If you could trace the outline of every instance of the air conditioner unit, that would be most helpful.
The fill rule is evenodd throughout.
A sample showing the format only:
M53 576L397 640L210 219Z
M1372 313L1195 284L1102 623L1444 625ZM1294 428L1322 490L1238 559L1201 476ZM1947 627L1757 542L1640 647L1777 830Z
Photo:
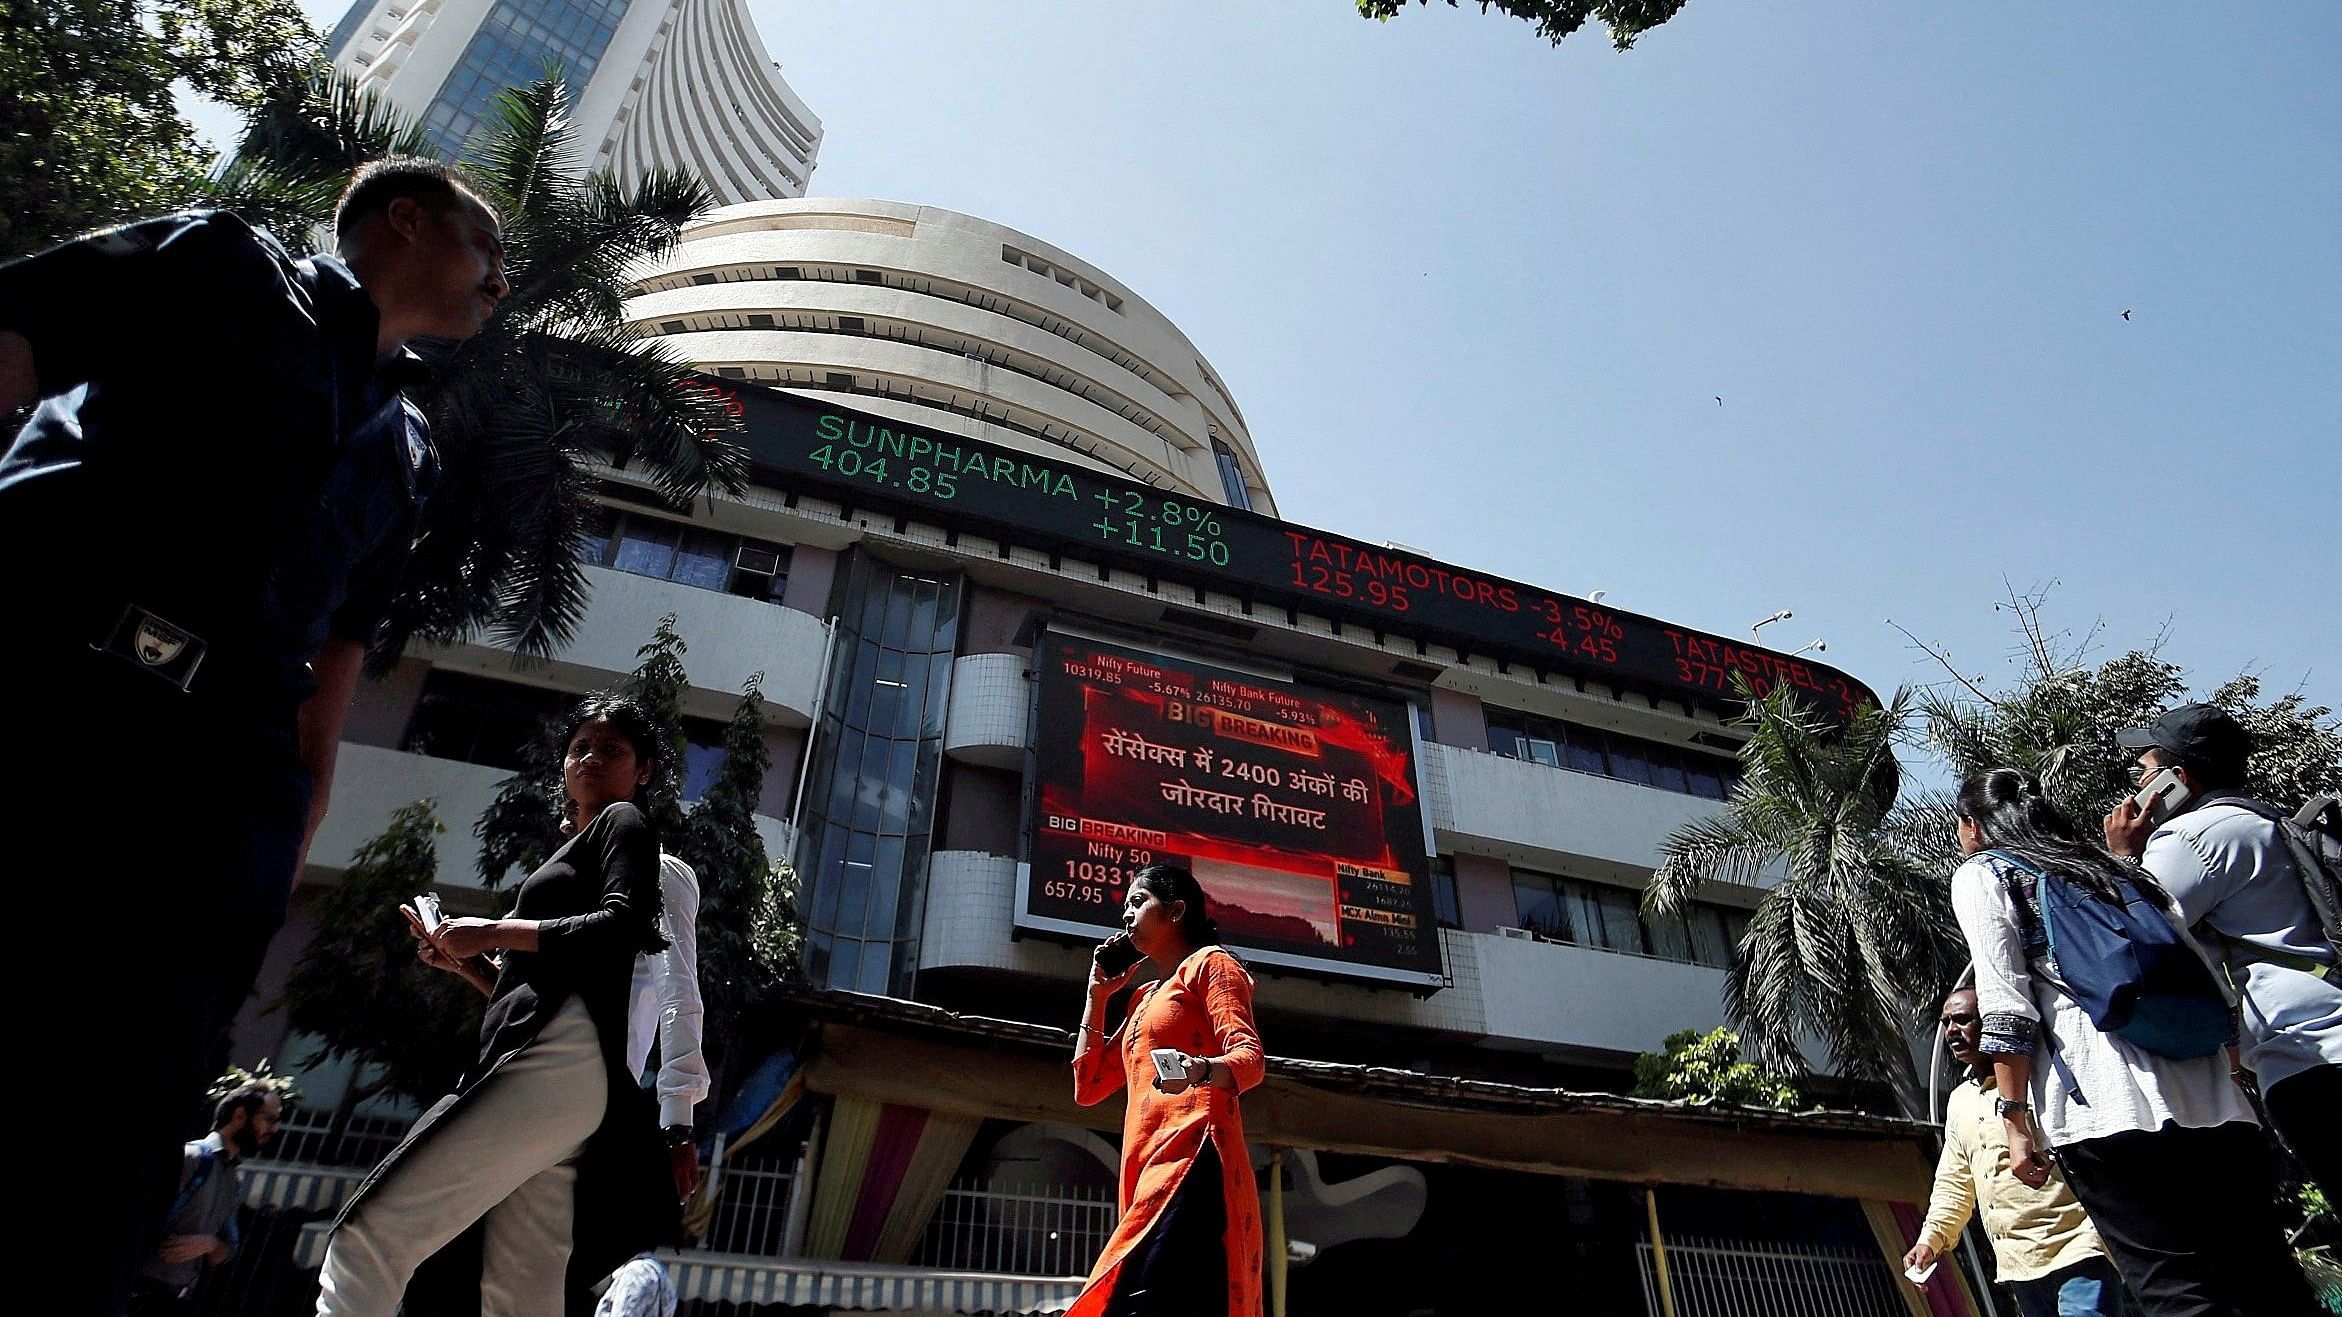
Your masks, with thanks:
M1524 940L1537 940L1537 933L1532 929L1516 927L1500 927L1495 930L1498 935L1506 938Z

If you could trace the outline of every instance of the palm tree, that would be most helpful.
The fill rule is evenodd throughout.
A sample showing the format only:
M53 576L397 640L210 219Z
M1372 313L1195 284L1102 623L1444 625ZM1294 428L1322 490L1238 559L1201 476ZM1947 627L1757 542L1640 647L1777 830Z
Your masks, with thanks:
M746 450L731 437L738 424L682 364L626 328L623 311L632 272L672 251L682 227L715 204L706 184L680 171L655 170L630 185L579 169L570 123L570 94L558 69L527 86L504 91L464 163L502 217L511 294L477 337L426 351L434 379L410 393L429 418L443 471L374 663L385 666L414 637L444 643L480 634L530 655L547 655L572 634L586 607L587 583L575 551L594 506L590 496L596 464L635 468L679 508L713 487L735 492L746 482ZM334 187L359 163L396 153L427 153L429 138L337 75L320 75L294 99L280 99L252 113L236 161L218 179L222 199L271 224L288 238L314 231L329 217Z
M1890 1085L1907 1113L1924 1111L1911 1051L1911 1030L1967 959L1941 873L1913 861L1891 816L1902 776L1893 748L1909 711L1903 692L1887 707L1867 706L1842 728L1819 717L1784 687L1760 699L1746 690L1751 737L1742 749L1743 777L1721 813L1686 825L1661 843L1662 862L1645 895L1646 910L1663 917L1681 911L1707 882L1762 887L1764 895L1741 940L1725 988L1725 1009L1764 1065L1780 1074L1805 1070L1801 1041L1817 1040L1841 1075Z

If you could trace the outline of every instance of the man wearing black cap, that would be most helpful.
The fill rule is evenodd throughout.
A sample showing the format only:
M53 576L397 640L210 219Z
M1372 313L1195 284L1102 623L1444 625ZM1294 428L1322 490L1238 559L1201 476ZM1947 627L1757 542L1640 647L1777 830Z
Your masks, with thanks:
M2138 755L2134 776L2144 784L2169 769L2187 792L2167 818L2150 814L2126 796L2103 822L2109 850L2142 863L2178 903L2190 924L2222 951L2242 1002L2243 1063L2255 1073L2272 1122L2286 1143L2329 1194L2342 1192L2342 980L2335 947L2326 939L2293 854L2266 808L2242 793L2251 738L2232 716L2213 706L2193 704L2173 709L2146 726L2119 732L2118 743Z

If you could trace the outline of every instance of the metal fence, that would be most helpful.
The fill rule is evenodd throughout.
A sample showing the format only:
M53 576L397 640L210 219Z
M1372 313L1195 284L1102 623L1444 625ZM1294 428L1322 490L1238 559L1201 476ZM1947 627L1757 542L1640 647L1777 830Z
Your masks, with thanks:
M1103 1248L1117 1221L1112 1189L1047 1188L1015 1191L994 1190L980 1182L964 1181L947 1190L912 1264L943 1269L1026 1275L1073 1276L1085 1274Z
M789 1202L796 1175L788 1168L750 1164L741 1166L727 1165L720 1172L720 1190L708 1229L696 1247L712 1252L760 1256L778 1256L784 1253Z
M1693 1237L1666 1242L1665 1251L1675 1317L1901 1317L1906 1312L1894 1274L1877 1252L1830 1248L1739 1244ZM1663 1313L1652 1248L1647 1241L1636 1245L1646 1309L1655 1317Z
M329 1108L314 1109L296 1108L286 1114L270 1147L257 1161L274 1161L319 1166L372 1166L388 1154L414 1123L415 1116L354 1116L338 1134L332 1129L336 1112Z

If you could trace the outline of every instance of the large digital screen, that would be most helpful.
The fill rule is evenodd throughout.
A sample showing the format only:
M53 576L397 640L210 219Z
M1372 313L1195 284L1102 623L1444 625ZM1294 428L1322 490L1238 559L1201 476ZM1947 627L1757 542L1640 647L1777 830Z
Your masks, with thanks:
M1118 928L1129 877L1149 862L1183 863L1198 876L1227 944L1262 962L1414 984L1444 983L1426 862L1426 822L1416 772L1417 750L1407 705L1284 682L1053 632L1039 644L1029 862L1018 920L1023 926L1100 939Z
M724 395L745 424L745 442L760 481L811 490L849 505L939 515L946 526L977 525L1020 544L1055 548L1151 573L1535 666L1716 706L1729 706L1737 673L1762 694L1785 682L1828 715L1843 718L1877 697L1859 682L1824 664L1510 580L1157 489L1083 467L765 388L703 377L707 387Z

